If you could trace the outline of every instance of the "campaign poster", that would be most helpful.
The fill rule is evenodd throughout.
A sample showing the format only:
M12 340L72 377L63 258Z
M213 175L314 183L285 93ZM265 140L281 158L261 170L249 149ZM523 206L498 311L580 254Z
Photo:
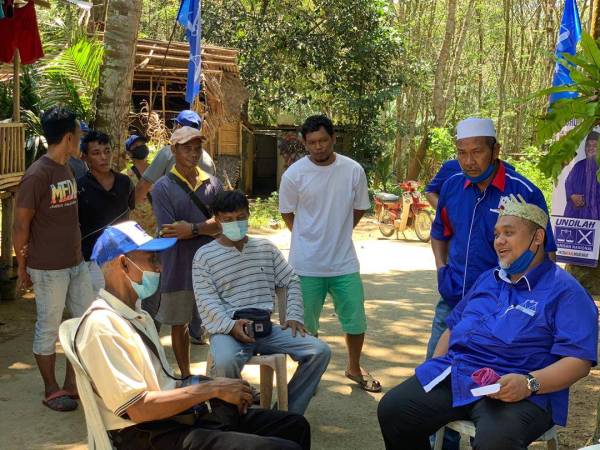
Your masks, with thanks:
M561 172L552 196L552 209L551 216L557 247L557 261L577 265L593 267L597 267L600 245L600 184L597 178L598 167L597 160L598 146L600 142L600 128L595 128L580 145L574 158Z

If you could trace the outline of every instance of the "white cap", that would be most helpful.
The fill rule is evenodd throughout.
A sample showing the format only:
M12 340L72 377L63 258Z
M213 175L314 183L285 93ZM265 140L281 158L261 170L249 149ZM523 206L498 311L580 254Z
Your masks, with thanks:
M456 129L456 138L457 140L474 137L492 137L496 138L496 132L493 121L491 119L473 118L468 118L458 122Z

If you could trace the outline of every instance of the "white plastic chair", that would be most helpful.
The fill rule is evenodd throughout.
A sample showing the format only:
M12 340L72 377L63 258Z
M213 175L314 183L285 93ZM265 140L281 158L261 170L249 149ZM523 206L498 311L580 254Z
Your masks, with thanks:
M451 422L437 431L436 436L434 450L442 450L444 432L445 428L453 430L465 436L474 437L476 431L474 423L470 421L457 421ZM558 450L558 441L556 432L559 427L554 426L535 441L547 442L547 450Z
M256 355L250 358L246 365L260 365L260 406L268 410L272 405L273 383L273 375L275 372L277 391L278 410L288 411L287 366L287 356L278 352L277 354L261 355ZM286 320L287 298L287 288L276 288L277 308L280 324L284 325ZM206 373L209 377L212 365L212 354L209 349L206 365Z
M59 330L59 339L65 354L72 365L76 376L76 383L81 403L84 409L88 438L88 448L91 450L114 450L105 427L100 411L96 402L96 398L90 381L74 350L74 337L80 318L74 318L66 321L61 324Z

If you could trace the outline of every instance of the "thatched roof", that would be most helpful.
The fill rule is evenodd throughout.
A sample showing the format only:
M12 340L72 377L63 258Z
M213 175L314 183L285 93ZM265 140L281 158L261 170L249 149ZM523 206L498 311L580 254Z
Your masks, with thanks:
M189 56L189 44L182 42L172 42L144 39L138 39L136 53L133 95L135 99L154 97L153 109L158 112L163 111L166 119L187 106L184 102ZM238 50L204 44L202 50L202 61L205 97L194 105L194 109L206 115L208 128L213 132L224 123L240 121L244 104L248 99L248 93L240 79L237 61Z

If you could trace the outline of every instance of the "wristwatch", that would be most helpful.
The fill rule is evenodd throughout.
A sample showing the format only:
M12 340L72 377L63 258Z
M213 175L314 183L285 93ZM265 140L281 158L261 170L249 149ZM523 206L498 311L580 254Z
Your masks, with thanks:
M196 223L192 223L192 236L196 237L199 234L198 229L198 224Z
M530 390L532 395L534 395L538 392L540 388L540 384L538 380L530 373L526 375L527 379L527 386L529 390Z

